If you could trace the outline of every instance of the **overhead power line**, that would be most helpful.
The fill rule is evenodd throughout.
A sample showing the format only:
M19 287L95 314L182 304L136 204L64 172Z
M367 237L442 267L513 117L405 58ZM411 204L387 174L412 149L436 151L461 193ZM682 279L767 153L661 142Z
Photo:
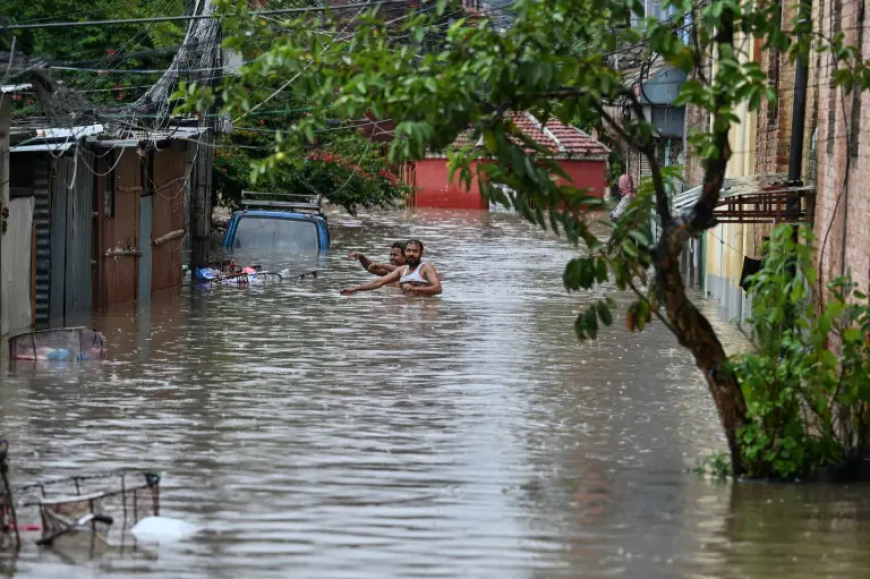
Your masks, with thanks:
M50 66L46 68L53 70L68 71L91 72L101 74L161 74L170 69L131 69L109 68L88 68L65 66ZM218 70L222 70L222 67L203 67L201 68L177 69L181 72L189 73L192 72L205 72Z
M130 24L218 19L223 18L222 14L199 14L197 15L187 15L121 19L86 21L55 22L24 24L9 24L0 26L0 31L57 28L65 28L95 26L104 26ZM376 1L345 4L335 6L292 8L255 11L249 13L254 16L262 16L326 11L373 7L384 5L409 4L412 0L378 0Z

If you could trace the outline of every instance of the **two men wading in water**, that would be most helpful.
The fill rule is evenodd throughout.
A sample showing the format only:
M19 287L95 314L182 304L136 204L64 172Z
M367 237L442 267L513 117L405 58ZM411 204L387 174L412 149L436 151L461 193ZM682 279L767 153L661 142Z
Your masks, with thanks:
M391 272L375 280L353 287L340 290L342 295L351 295L358 292L374 290L388 284L397 283L405 293L432 296L440 294L442 290L441 282L435 268L430 264L422 262L424 246L420 240L412 239L405 244L404 255L405 265L398 266Z
M348 258L352 260L358 260L363 268L373 274L381 276L387 275L399 267L406 265L404 255L405 243L396 241L391 247L389 254L389 263L375 263L370 260L360 252L353 252L349 254Z

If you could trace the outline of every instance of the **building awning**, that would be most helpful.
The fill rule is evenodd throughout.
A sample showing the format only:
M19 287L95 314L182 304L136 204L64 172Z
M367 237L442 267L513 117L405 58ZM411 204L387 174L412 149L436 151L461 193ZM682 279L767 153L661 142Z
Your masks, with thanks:
M154 142L168 140L187 140L194 139L209 130L207 127L174 127L176 128L163 129L151 131L132 131L123 137L102 139L92 139L90 142L97 146L112 147L136 147L143 141L147 141Z
M107 130L103 125L96 124L85 126L78 126L66 128L42 128L24 133L32 136L11 147L9 152L32 152L41 151L64 152L74 146L81 139L85 139L90 145L110 147L138 147L142 141L155 142L169 140L187 140L194 139L209 129L204 127L174 127L149 131L126 131L115 137L105 137Z
M808 221L811 217L815 194L815 185L792 187L785 185L785 176L778 174L725 179L714 214L719 223L766 223L799 222ZM699 186L675 195L672 201L672 214L679 214L694 205L700 197L703 187ZM789 204L797 202L798 211L791 214L787 211Z
M637 91L641 104L659 106L672 106L687 76L685 72L674 67L664 66L646 79L639 79Z
M5 94L17 93L18 92L28 91L32 89L32 84L11 84L9 85L0 85L0 93Z
M12 153L37 152L47 152L60 153L66 151L75 145L75 141L71 141L67 142L45 143L21 145L10 147L9 152Z
M76 126L68 128L54 128L36 129L36 137L47 139L75 139L94 136L100 134L104 131L103 125L99 124L94 125L80 126Z

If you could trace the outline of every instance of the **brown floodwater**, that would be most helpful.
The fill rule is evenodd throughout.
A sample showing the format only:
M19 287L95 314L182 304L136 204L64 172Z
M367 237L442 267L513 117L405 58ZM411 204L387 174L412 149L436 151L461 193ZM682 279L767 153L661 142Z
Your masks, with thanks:
M633 577L863 577L870 573L870 486L720 485L690 471L703 456L725 449L713 403L691 358L659 324L638 335L625 331L622 316L593 343L578 343L572 332L573 317L593 296L566 294L560 278L573 249L512 215L472 212L418 211L331 217L334 249L316 263L320 276L246 289L223 287L155 296L150 303L97 313L91 322L105 333L109 350L103 364L11 367L5 356L0 362L0 419L10 442L14 481L127 467L162 471L161 514L191 521L205 530L178 544L96 556L27 544L18 555L0 553L0 574L17 577L333 578L370 577ZM338 289L371 277L345 256L353 249L384 259L392 241L412 237L426 241L426 257L444 274L444 294L436 299L408 298L391 289L341 298ZM311 263L257 255L268 269L298 271ZM719 323L723 339L731 351L746 347L738 331ZM612 293L624 305L629 296Z

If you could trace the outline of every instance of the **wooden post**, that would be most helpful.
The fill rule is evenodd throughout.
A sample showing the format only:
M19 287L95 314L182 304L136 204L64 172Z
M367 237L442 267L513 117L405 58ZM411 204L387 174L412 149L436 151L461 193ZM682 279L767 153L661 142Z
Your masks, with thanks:
M212 129L199 136L199 149L196 159L195 184L191 196L189 210L190 234L191 248L190 261L191 280L194 279L195 268L204 266L208 261L210 245L211 219L211 202L213 150L212 144L214 137Z
M10 325L9 285L11 278L11 264L10 245L11 239L8 234L8 226L10 195L9 183L10 173L9 157L10 139L10 119L9 100L5 94L0 93L0 336L9 333Z

